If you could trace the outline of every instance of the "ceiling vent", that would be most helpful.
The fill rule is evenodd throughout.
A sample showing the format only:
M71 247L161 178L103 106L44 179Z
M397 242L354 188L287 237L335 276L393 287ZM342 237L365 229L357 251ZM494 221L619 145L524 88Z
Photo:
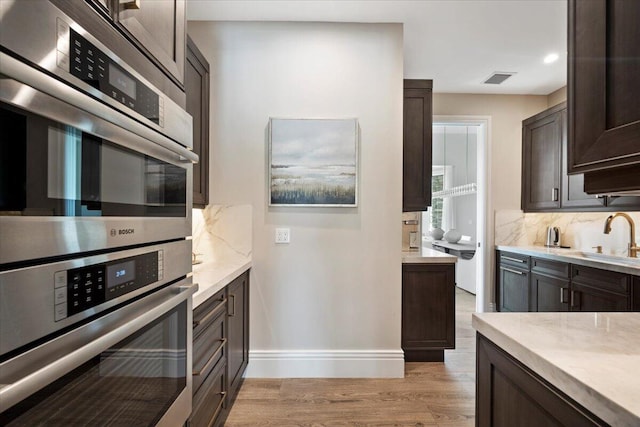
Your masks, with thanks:
M514 72L494 72L489 78L484 81L485 84L500 84L516 73Z

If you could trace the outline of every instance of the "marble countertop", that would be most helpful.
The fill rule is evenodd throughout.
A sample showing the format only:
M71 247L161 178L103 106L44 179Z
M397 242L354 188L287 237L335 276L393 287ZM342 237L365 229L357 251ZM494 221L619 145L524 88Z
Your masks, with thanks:
M199 287L198 291L193 295L193 308L197 307L251 267L253 262L249 259L239 260L223 262L205 262L201 264L197 264L193 266L193 283L197 283Z
M612 426L640 426L640 313L475 313L472 322L475 329L559 389Z
M640 258L628 258L596 254L595 252L590 252L571 249L557 248L549 248L542 246L515 246L497 245L495 249L543 258L552 259L569 263L581 265L613 271L640 276Z
M418 251L402 251L402 264L411 264L430 263L434 264L451 263L457 263L457 257L423 246Z

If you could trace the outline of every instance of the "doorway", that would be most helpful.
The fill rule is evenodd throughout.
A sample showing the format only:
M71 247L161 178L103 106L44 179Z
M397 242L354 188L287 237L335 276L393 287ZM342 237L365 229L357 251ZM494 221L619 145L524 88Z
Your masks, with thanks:
M492 311L492 270L486 261L491 259L489 250L493 247L492 224L492 209L488 183L490 179L490 117L482 116L433 116L433 194L432 207L422 217L423 242L429 245L434 239L429 231L435 228L441 228L445 233L454 229L449 235L454 241L457 233L462 237L453 245L458 251L459 260L456 266L456 282L460 288L476 295L476 312ZM445 246L452 246L449 242L441 238L440 242Z

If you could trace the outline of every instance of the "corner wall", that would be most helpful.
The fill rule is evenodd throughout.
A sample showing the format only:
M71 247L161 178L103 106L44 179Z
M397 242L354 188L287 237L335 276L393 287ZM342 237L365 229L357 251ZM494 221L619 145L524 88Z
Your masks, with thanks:
M228 205L250 203L253 207L253 259L250 321L251 335L248 377L402 377L405 373L400 343L401 285L401 239L403 52L402 26L398 24L360 24L247 22L243 23L189 22L189 33L211 64L212 81L210 189L212 203ZM267 203L267 125L269 117L330 118L357 117L360 125L359 184L359 206L355 208L268 208ZM290 245L275 245L274 238L275 227L291 227Z

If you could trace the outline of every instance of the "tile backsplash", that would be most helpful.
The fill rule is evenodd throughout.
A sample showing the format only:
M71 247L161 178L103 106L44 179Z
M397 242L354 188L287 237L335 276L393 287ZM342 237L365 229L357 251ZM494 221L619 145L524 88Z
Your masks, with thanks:
M231 206L209 205L204 209L193 209L193 222L192 226L193 246L193 253L202 254L197 257L204 262L240 262L251 259L252 251L252 205L235 205Z
M629 225L624 218L616 218L612 224L612 231L608 235L603 232L606 218L614 212L582 213L525 213L519 210L501 210L495 212L495 245L526 246L532 245L539 246L546 244L546 228L550 226L560 227L563 246L569 246L573 249L587 251L594 251L593 247L599 245L603 246L603 252L607 254L626 256L630 233ZM636 225L636 241L640 241L640 212L627 212L632 218Z

